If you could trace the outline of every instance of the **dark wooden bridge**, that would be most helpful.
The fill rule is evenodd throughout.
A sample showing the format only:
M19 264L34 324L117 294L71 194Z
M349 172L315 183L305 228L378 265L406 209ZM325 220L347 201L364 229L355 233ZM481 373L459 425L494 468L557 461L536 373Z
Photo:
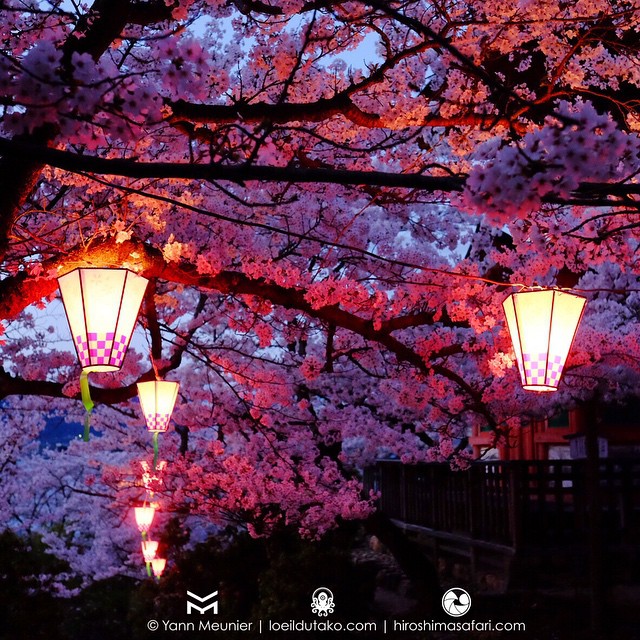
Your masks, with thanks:
M553 554L559 554L579 565L595 551L607 562L616 554L627 561L630 567L640 562L640 460L625 459L596 461L596 477L590 479L586 460L543 461L476 462L466 471L452 471L448 465L434 464L406 465L393 461L380 462L365 472L365 487L380 492L379 508L402 528L421 537L436 558L447 552L468 557L473 573L482 558L500 559L510 565L514 559L545 557L547 562Z

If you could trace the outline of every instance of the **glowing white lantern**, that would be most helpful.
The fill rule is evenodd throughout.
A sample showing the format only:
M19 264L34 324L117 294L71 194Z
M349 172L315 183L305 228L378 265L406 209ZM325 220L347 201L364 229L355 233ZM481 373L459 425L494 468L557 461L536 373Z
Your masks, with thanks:
M584 297L554 289L540 289L511 294L503 303L506 318L514 349L522 383L524 389L536 391L555 391L558 387L566 360L574 339L586 302Z
M156 556L157 551L158 547L158 541L146 540L141 541L141 546L144 559L145 563L151 563Z
M138 528L141 533L145 533L149 531L154 518L155 512L155 508L151 506L135 507L134 510L135 517Z
M162 574L166 566L166 559L162 558L154 558L151 562L151 566L155 577L159 578Z
M148 280L126 269L118 268L78 268L58 278L66 314L79 360L84 371L117 371L121 366L128 347Z
M179 387L179 383L167 381L151 381L137 384L139 399L149 432L166 432L169 426L170 420L176 400Z

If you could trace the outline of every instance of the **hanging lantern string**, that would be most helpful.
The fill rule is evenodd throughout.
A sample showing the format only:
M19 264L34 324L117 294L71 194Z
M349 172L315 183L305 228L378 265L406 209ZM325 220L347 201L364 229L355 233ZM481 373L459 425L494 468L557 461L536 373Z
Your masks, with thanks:
M469 273L462 273L445 269L438 269L434 267L425 267L418 265L412 265L413 269L464 280L469 280L493 286L520 290L529 289L540 286L526 284L522 282L513 282L498 280L494 280L480 276L476 276ZM546 286L541 284L540 288L547 289L558 289L564 291L575 291L579 293L610 293L620 295L625 295L629 293L640 293L640 287L626 287L622 289L616 289L609 287L561 287L553 284ZM380 278L380 280L391 283L398 282L420 286L429 287L438 286L431 282L422 282L405 278L398 280L391 278Z
M568 287L563 287L556 285L542 285L535 283L532 285L501 283L505 286L515 288L519 288L519 291L526 291L545 290L549 291L554 290L563 292L586 293L608 293L620 295L624 295L629 293L640 292L640 288L633 288L617 289L601 287L603 288L596 287L592 288Z
M159 373L157 364L155 358L153 357L153 353L151 349L150 350L150 359L152 368L154 372L155 378L157 380L161 380L161 377Z
M147 502L150 504L153 499L154 493L151 489L147 488L145 488L146 495L145 496L144 506L146 506ZM155 464L154 465L154 471L156 470L155 468Z
M235 225L264 229L273 233L306 241L316 242L329 247L357 253L367 258L392 266L403 267L411 270L420 271L460 278L474 280L488 284L506 287L520 287L518 283L500 282L486 278L434 267L429 267L406 260L396 259L365 250L354 245L342 242L336 242L324 237L310 235L306 233L296 233L289 229L282 229L269 224L258 223L254 220L244 220L216 213L187 203L177 199L122 185L79 171L79 175L103 185L109 186L124 192L136 194L162 202L177 206L191 212L200 213L206 216L229 222ZM589 292L603 292L623 294L631 292L640 292L640 287L631 289L581 289L576 291ZM434 286L434 283L415 282L402 277L402 283L429 286ZM391 278L385 281L392 282Z
M151 562L150 561L146 561L146 559L145 558L146 569L148 577L151 578L152 576L151 566Z
M90 424L92 411L95 405L91 398L88 377L89 373L85 370L82 370L80 377L80 386L82 402L85 408L84 429L83 440L88 443L90 436Z
M525 285L521 284L517 285L512 285L520 287L518 293L526 292L545 291L556 291L565 293L569 293L577 291L585 291L569 287L561 287L557 285L541 285L534 281L534 283L530 285Z
M532 288L532 286L524 283L519 282L499 281L484 277L447 270L416 266L416 269L436 274L445 275L449 277L472 281L493 286L523 290ZM621 295L625 295L631 293L640 293L640 287L615 288L601 287L561 287L552 284L540 288L555 289L585 293L607 293ZM381 281L392 283L399 282L418 286L431 287L437 286L432 282L424 282L403 278L400 280L389 278L380 278Z
M153 471L156 472L159 453L158 437L159 433L154 431L152 437L154 454L153 459ZM150 347L150 360L154 373L156 382L161 379L158 369L157 364L153 355L153 351Z
M153 449L154 453L153 462L153 471L156 472L157 470L157 465L159 454L158 440L159 432L155 431L152 438L153 442Z
M151 563L145 561L147 574L148 574L148 577L151 577ZM142 531L144 532L141 532L141 538L144 543L147 539L147 532Z

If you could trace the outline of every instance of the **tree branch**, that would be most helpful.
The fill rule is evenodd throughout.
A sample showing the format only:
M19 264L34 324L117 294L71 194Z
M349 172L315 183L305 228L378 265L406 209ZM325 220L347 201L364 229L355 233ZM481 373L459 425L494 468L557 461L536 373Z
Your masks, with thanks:
M426 176L418 174L401 174L376 171L357 171L337 169L323 169L267 166L261 165L228 165L173 163L146 163L125 159L108 159L78 154L0 137L0 154L10 153L19 158L37 156L42 163L72 172L91 173L138 178L165 178L214 181L219 180L241 183L254 180L299 183L322 183L398 187L431 191L462 191L465 179L455 176Z
M173 124L180 124L184 122L207 124L230 124L240 121L246 123L259 123L268 122L278 124L285 124L295 122L321 122L340 114L358 126L369 128L406 129L406 124L397 126L378 114L365 112L358 107L345 92L330 98L321 99L311 103L286 103L280 104L239 102L233 105L215 105L192 103L181 100L171 103L172 115L167 119ZM415 126L441 127L445 128L464 126L508 126L512 123L508 118L487 114L463 114L449 118L433 115L426 116L422 123Z
M266 166L262 165L225 165L158 162L154 163L125 159L108 159L83 155L26 142L0 138L0 153L20 159L38 157L39 162L71 172L121 176L135 178L162 178L215 181L229 181L242 184L247 181L265 181L270 182L336 184L348 186L371 186L405 188L428 192L461 192L465 185L465 176L432 176L413 173L409 174L389 172ZM628 200L617 203L607 198L640 195L640 184L622 183L582 182L574 192L574 196L585 206L631 206ZM550 204L568 204L567 200L551 193L543 200Z
M160 360L162 356L162 340L155 301L156 288L155 281L151 281L145 291L143 306L144 312L143 316L146 320L146 327L151 338L151 357L154 362Z
M170 18L171 10L163 0L154 0L136 3L131 0L95 0L92 6L79 20L74 30L67 38L62 48L64 61L68 64L73 53L89 53L96 61L108 49L112 42L118 38L129 21L142 25ZM4 252L11 226L17 212L35 186L45 161L37 156L22 155L18 158L13 155L7 156L3 148L0 160L0 191L2 198L0 205L0 253ZM37 129L30 134L24 134L15 138L16 142L28 140L35 142L36 146L45 147L53 141L58 132L57 126L47 125Z
M415 367L425 376L436 374L452 381L472 400L472 409L485 417L491 426L495 423L482 403L480 394L459 375L433 360L460 352L460 347L455 345L433 355L429 363L418 353L389 333L375 327L373 320L357 316L334 305L316 307L307 301L304 290L278 285L259 278L251 278L243 273L224 271L212 276L199 274L193 266L165 262L161 252L148 244L135 240L119 243L111 239L51 260L43 264L47 273L64 273L74 268L84 266L125 266L149 278L155 278L207 290L214 290L227 295L256 295L286 309L295 309L311 317L348 330L382 346L395 355L398 362L405 362ZM45 296L51 295L57 288L57 279L29 278L23 273L0 280L0 314L9 319L16 316L23 308ZM97 400L106 403L120 402L135 394L135 385L120 389L104 389L95 395ZM56 395L57 387L38 388L38 395Z

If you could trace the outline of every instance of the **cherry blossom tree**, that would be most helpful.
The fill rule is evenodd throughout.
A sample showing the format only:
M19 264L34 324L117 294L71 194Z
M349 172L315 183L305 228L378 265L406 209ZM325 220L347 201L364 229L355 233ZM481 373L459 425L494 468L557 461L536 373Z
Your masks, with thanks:
M595 391L613 398L638 392L638 250L640 148L638 30L640 7L635 0L424 1L192 0L96 0L92 3L52 0L6 1L0 4L0 217L3 429L0 438L1 514L12 528L37 533L78 573L96 577L137 570L133 556L139 542L130 509L145 491L139 461L150 458L150 445L135 397L135 383L160 375L182 383L172 433L161 438L168 469L154 487L164 519L179 517L195 534L232 521L258 537L287 526L315 538L343 520L366 518L374 505L362 492L361 470L381 455L395 455L405 462L449 460L455 466L467 464L466 438L474 426L492 429L498 442L528 414L550 415ZM40 331L34 305L45 312L58 295L56 277L79 265L128 267L152 280L140 314L145 346L131 349L119 374L91 374L96 439L42 454L34 443L46 413L81 421L79 367L64 328L55 323ZM590 300L560 392L543 396L521 392L500 304L513 286L565 285L582 291Z

